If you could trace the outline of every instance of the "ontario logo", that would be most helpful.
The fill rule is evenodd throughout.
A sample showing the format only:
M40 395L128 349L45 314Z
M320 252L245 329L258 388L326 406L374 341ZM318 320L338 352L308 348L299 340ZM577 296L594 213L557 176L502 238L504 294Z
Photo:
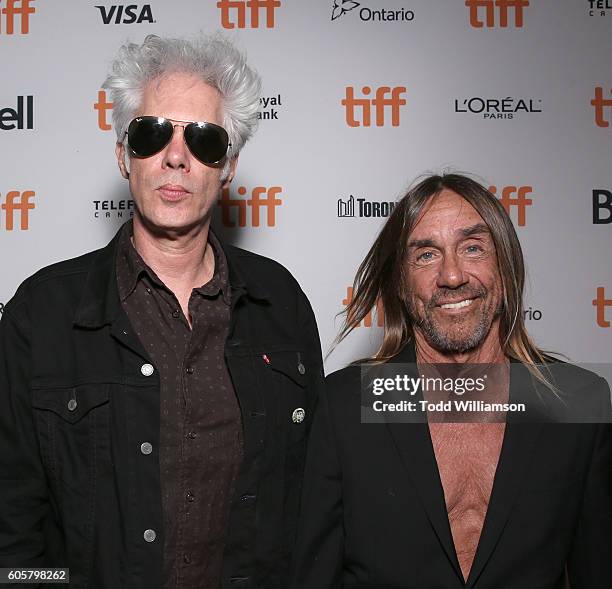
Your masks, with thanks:
M473 98L455 99L454 104L454 111L457 113L467 113L481 115L483 119L503 119L510 120L515 118L519 114L524 114L541 113L542 99L528 99L508 97L502 98L493 98L471 97Z
M360 2L353 0L333 0L331 19L333 21L339 19L348 13L355 11L362 22L410 22L414 20L415 15L413 10L407 10L403 8L393 10L385 8L377 9L372 9Z

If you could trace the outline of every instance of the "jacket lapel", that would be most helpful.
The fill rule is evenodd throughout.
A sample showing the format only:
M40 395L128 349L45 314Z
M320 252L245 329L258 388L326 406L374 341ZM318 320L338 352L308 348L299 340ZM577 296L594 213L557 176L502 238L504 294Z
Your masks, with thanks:
M457 575L459 580L463 583L463 578L455 549L446 509L444 493L434 452L428 424L424 423L396 423L387 422L387 426L409 477L416 490L424 509L436 535ZM393 363L405 363L411 376L418 376L414 348L412 343L408 343L400 353L393 359ZM415 397L415 401L424 400L420 388Z
M534 454L534 448L542 427L542 423L537 423L540 407L530 374L524 365L512 359L510 369L510 402L525 402L527 410L526 416L518 418L516 413L508 413L506 428L491 495L476 554L466 584L467 589L473 587L487 564L499 540L510 515Z

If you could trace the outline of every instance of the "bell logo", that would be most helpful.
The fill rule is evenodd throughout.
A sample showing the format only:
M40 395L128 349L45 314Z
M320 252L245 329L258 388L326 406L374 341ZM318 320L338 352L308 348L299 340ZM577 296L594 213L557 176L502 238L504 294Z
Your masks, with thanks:
M519 187L515 186L507 186L502 189L501 196L497 198L509 215L511 206L516 206L518 210L517 220L518 222L518 226L526 226L526 207L532 205L532 199L526 197L527 194L531 194L533 189L531 186L523 186ZM497 186L491 186L488 189L492 194L497 195ZM516 197L511 196L516 193Z
M111 130L112 128L111 124L108 122L107 111L113 109L113 103L107 101L106 92L103 90L99 90L98 95L98 101L93 104L94 110L98 110L98 126L100 130L107 131Z
M5 201L0 205L0 209L4 214L4 226L7 231L13 231L15 227L15 212L19 212L20 220L19 228L22 230L29 230L29 211L35 209L35 204L29 200L35 196L35 191L22 191L24 192L14 191L10 191L6 193ZM0 194L0 201L2 200Z
M387 107L391 112L391 126L397 127L400 123L400 106L406 105L406 101L402 96L406 91L406 87L396 87L382 86L376 89L375 94L375 98L370 99L366 98L355 98L355 94L354 87L350 86L346 88L346 96L341 102L346 111L346 122L349 127L371 127L371 111L373 106L375 110L375 124L380 127L385 125L385 114ZM369 96L372 92L372 88L365 85L362 89L362 95ZM362 116L359 120L356 116L356 107L360 107Z
M232 215L232 208L237 211L238 228L247 226L247 207L251 209L251 227L259 227L261 223L261 207L265 207L266 211L265 219L267 227L275 227L276 223L276 207L282 205L282 200L276 198L282 191L281 186L273 186L268 188L260 186L255 186L251 192L251 198L247 199L231 198L229 188L223 188L221 197L217 205L221 208L222 216L222 224L226 227L237 227L234 219L236 215ZM242 196L247 195L247 189L243 186L237 187L237 193Z
M599 327L605 328L609 328L611 324L610 320L606 320L605 315L606 307L612 306L612 299L605 299L604 287L597 287L597 293L596 298L591 302L596 308L596 320Z
M108 7L101 5L94 6L100 11L102 20L105 25L112 24L129 24L146 22L153 23L155 22L152 15L151 6L147 4L142 6L139 10L138 5L131 4L126 6L120 5L113 5Z
M514 9L514 26L517 28L523 28L523 9L529 5L529 0L465 0L465 5L469 7L470 17L470 25L475 28L481 28L484 26L491 28L495 27L495 13L497 7L499 16L499 26L502 28L508 28L509 12L510 8ZM481 8L484 8L485 18L485 23L480 18L482 12Z
M281 0L219 0L216 5L221 11L221 24L224 29L233 29L236 27L240 29L246 28L246 18L247 8L250 9L250 28L259 28L260 24L260 11L265 12L265 16L266 28L274 28L275 24L275 10L281 6ZM231 15L233 9L237 17L237 21L232 20Z
M599 127L605 128L610 126L610 121L604 117L604 112L605 114L604 107L608 108L612 107L612 98L608 98L604 99L603 94L603 87L595 87L595 98L589 103L594 107L595 113L595 124Z
M7 107L0 110L0 130L6 131L16 129L33 129L33 118L34 114L33 109L33 96L17 96L17 102L16 109ZM24 97L25 99L25 109L24 106Z
M375 307L376 313L376 327L383 327L385 322L383 309L381 300L378 299ZM362 326L368 328L373 327L373 311L372 309L356 327ZM347 289L347 297L342 301L342 305L346 307L349 305L353 298L353 287L348 286Z
M5 0L5 6L1 8L0 13L4 18L0 20L0 34L2 31L2 21L4 21L4 31L6 35L13 35L15 32L15 19L16 15L20 15L20 34L29 34L29 16L35 13L35 8L31 4L32 0ZM0 1L0 6L2 2Z

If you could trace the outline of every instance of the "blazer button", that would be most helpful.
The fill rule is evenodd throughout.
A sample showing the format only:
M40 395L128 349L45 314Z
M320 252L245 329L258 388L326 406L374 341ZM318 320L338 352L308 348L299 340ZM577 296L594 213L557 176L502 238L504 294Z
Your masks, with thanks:
M148 455L152 453L152 447L151 443L147 442L145 442L141 444L140 449L142 454L144 455Z
M145 540L145 541L150 543L156 540L156 533L155 531L151 529L147 529L146 531L145 529L143 536Z
M154 367L150 364L146 363L141 366L141 374L147 377L152 375L154 371Z

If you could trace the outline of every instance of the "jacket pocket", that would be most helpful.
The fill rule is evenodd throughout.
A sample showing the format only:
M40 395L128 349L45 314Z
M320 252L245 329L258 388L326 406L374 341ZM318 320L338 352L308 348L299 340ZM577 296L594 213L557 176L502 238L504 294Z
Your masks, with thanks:
M66 544L67 566L71 567L71 587L87 587L93 556L93 544L96 522L96 510L97 492L100 479L108 476L112 470L110 443L110 384L83 384L72 387L32 390L32 404L41 453L51 488L51 503L62 528Z

